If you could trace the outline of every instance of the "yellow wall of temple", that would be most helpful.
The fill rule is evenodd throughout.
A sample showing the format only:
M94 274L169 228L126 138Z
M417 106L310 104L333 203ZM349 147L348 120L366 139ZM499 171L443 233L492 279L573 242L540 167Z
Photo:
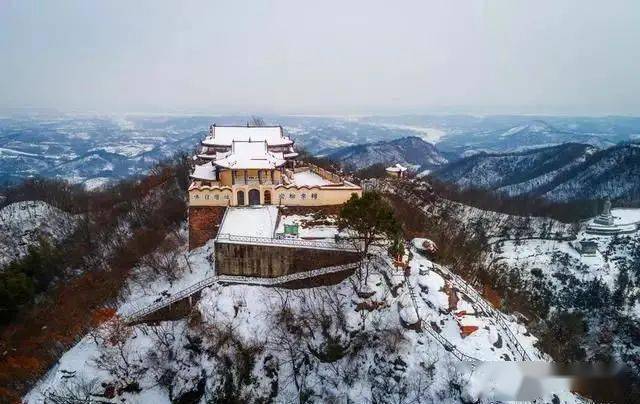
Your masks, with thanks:
M296 206L319 206L338 205L347 201L354 193L361 196L362 190L358 187L315 188L297 187L286 188L269 185L234 185L231 189L205 188L189 190L189 202L191 206L227 206L250 205L250 193L254 196L259 193L259 204L267 204L269 197L271 205ZM239 198L242 198L244 203L240 203Z

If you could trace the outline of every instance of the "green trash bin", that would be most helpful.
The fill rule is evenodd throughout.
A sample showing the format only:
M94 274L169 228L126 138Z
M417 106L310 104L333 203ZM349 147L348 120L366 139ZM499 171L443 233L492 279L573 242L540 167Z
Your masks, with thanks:
M284 235L287 236L298 236L299 234L299 228L298 224L285 224L284 227Z

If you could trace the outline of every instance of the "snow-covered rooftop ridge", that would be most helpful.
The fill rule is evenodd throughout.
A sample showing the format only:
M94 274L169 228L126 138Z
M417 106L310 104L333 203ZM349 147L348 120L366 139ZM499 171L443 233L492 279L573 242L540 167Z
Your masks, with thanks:
M398 163L393 166L389 167L386 168L386 171L391 172L403 172L407 170L407 168Z
M255 237L272 238L276 229L278 216L278 210L276 206L252 206L250 207L229 207L226 211L218 233L231 235Z
M246 141L242 140L234 140L232 143L232 153L240 154L249 158L262 158L268 153L267 142L263 140L250 140Z
M197 179L215 181L216 179L214 168L212 162L208 162L201 165L195 165L194 171L191 175L192 178Z
M270 152L267 148L267 143L265 140L259 141L240 141L234 140L232 143L232 150L222 155L225 157L215 159L215 164L222 167L234 169L274 169L286 163L282 152Z
M202 143L205 145L216 146L231 146L234 141L266 141L269 146L289 145L294 143L292 140L284 135L282 127L278 126L265 126L257 127L235 126L219 126L213 125L210 130L210 134L205 139Z

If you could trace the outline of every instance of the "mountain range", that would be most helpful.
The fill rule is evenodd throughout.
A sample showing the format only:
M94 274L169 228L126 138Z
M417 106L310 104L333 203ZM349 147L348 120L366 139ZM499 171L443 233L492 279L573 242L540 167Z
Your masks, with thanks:
M575 199L595 199L608 197L626 199L639 199L640 192L640 145L631 143L599 150L592 145L569 143L556 146L511 153L482 153L459 160L437 170L431 174L441 180L457 184L464 188L475 187L493 190L512 196L519 195L530 195L557 201L565 201Z
M563 144L569 142L587 144L602 148L612 146L617 143L609 136L583 133L557 128L542 120L535 120L529 123L509 128L471 133L463 136L444 139L438 146L444 150L449 150L463 156L467 156L481 152L510 152Z
M360 169L377 163L406 165L422 174L440 169L442 178L464 183L465 178L457 179L457 171L481 161L485 161L469 173L476 185L512 194L534 192L564 199L575 189L544 191L538 187L573 167L578 170L587 166L576 165L590 155L624 142L637 141L640 137L640 119L631 117L602 117L596 118L529 116L486 116L448 115L444 116L414 115L355 117L278 116L264 116L266 123L282 125L286 133L294 139L297 146L315 155L327 156L352 169ZM143 174L156 163L182 150L192 151L204 136L209 124L245 124L247 116L38 116L0 117L0 183L16 183L33 176L56 177L93 188L110 181ZM519 158L523 166L512 173L506 166ZM625 183L620 192L626 193L634 186ZM509 154L500 160L486 156ZM582 179L597 187L596 179ZM463 160L474 155L482 156L474 160ZM585 146L569 146L562 148L566 144L581 144ZM522 163L534 157L530 165ZM547 151L529 153L540 148ZM609 169L615 169L615 158ZM626 149L616 153L628 154ZM561 152L553 157L554 150Z
M351 146L340 148L328 154L327 157L343 165L356 170L365 168L375 164L393 164L398 163L421 170L433 169L447 163L447 157L443 154L432 144L425 141L421 137L412 136L388 141L384 141L368 144Z

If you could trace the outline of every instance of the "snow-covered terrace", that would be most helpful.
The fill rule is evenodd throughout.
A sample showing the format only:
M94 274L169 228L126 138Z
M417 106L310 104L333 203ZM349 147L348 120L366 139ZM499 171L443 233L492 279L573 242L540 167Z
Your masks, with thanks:
M310 171L304 171L298 172L293 174L292 180L295 185L302 186L315 186L330 185L334 183L324 178L313 171L309 170Z
M315 220L311 215L301 216L302 215L279 216L278 207L271 205L266 206L231 207L226 210L216 238L216 243L246 244L269 245L277 247L290 247L307 248L323 250L355 250L350 242L336 242L335 237L339 232L336 226L331 223L313 224ZM283 237L285 224L299 224L299 237Z
M624 226L625 225L636 224L640 224L640 209L626 208L617 208L610 210L614 220L614 225Z
M233 207L226 210L223 220L218 233L222 235L231 235L265 238L273 238L278 219L278 210L276 206L252 206L250 207Z
M334 240L336 236L340 233L333 219L324 220L322 224L318 224L311 215L285 215L287 214L281 216L275 234L284 233L284 225L292 225L297 224L299 227L299 237L303 239L319 239Z

